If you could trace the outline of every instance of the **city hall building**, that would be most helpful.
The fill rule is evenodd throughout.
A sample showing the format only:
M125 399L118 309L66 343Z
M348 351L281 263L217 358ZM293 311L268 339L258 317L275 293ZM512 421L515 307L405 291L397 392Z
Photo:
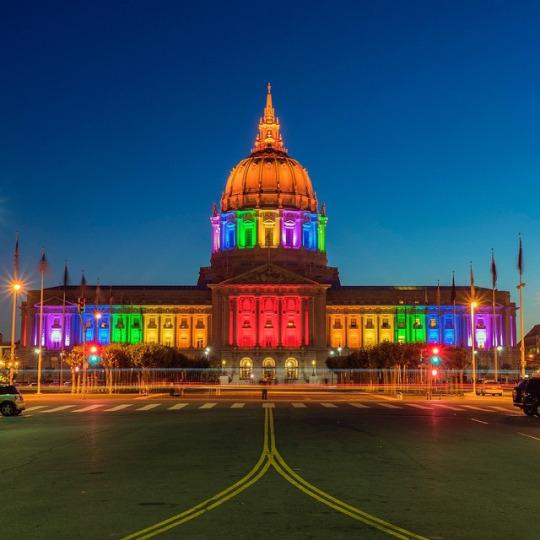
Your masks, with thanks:
M515 307L507 291L497 291L494 316L491 289L476 288L476 299L479 305L471 326L469 287L341 285L338 268L328 266L326 232L329 219L325 205L319 203L307 170L290 155L284 145L269 86L265 106L252 152L234 167L226 182L219 207L214 206L210 221L211 252L210 265L200 269L197 284L169 286L86 286L87 307L81 317L77 310L78 286L67 287L64 304L64 287L46 288L43 312L43 334L39 336L39 291L31 290L22 306L21 346L33 349L41 345L51 357L84 341L101 343L158 343L180 349L193 358L200 358L208 346L217 362L235 369L238 378L248 380L270 370L282 379L302 379L323 367L330 351L339 349L341 354L386 341L432 343L470 347L473 338L478 350L488 350L495 346L512 347L515 343Z

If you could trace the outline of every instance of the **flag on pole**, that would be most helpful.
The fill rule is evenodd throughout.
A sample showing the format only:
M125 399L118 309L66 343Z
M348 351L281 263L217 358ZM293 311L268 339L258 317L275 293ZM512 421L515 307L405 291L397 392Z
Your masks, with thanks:
M65 263L63 278L63 286L64 292L66 291L69 284L69 274L68 270L67 263Z
M19 246L19 236L17 232L16 238L16 242L14 252L13 264L13 268L14 278L18 279L20 272Z
M113 290L112 286L110 286L109 293L109 306L112 306L114 298L113 295Z
M492 278L492 287L495 291L497 284L497 272L496 263L494 257L494 251L492 248L491 274Z
M452 274L452 278L451 297L451 301L454 305L455 304L456 298L456 292L455 277L455 273L453 270Z
M523 274L523 257L522 242L521 235L519 235L519 241L518 260L518 271L519 269L520 279Z
M83 270L80 285L80 295L83 299L85 297L86 287L87 282Z
M42 274L46 273L48 269L48 262L44 251L42 251L42 255L39 262L39 272Z
M439 307L440 309L441 303L441 295L440 284L439 279L437 283L436 296L436 301L437 307Z
M472 263L471 261L470 266L470 291L471 299L474 299L475 297L475 292L474 275Z

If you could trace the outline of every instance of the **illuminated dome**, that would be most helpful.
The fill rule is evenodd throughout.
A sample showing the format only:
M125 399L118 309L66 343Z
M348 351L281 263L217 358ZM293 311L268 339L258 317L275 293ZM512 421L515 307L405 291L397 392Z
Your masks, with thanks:
M222 212L247 208L289 208L316 212L318 205L311 181L305 168L296 160L290 157L284 147L279 122L272 104L271 87L269 83L265 110L259 124L259 131L251 155L237 164L229 175L221 201Z

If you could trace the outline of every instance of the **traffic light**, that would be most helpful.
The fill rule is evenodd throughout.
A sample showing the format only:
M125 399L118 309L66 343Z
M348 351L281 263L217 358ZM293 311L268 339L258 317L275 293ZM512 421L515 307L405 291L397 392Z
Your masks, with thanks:
M435 368L431 370L431 373L432 377L437 377L438 373L438 369Z
M77 300L77 305L78 311L79 313L83 313L85 310L86 302L86 298L82 297L79 297Z
M436 366L441 365L440 348L439 346L432 346L430 350L430 361L431 365Z
M89 344L88 352L89 350L88 358L88 362L91 366L95 366L99 364L101 360L101 356L100 353L101 353L99 345L92 343L93 344Z

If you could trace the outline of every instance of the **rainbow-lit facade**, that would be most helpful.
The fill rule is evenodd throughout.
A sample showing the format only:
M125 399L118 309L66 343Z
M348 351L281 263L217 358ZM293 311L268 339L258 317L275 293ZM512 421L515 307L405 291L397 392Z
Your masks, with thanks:
M157 343L178 348L197 359L208 346L218 362L236 369L240 379L249 379L256 370L280 370L285 379L300 379L316 365L323 366L330 350L339 348L343 354L355 349L373 346L384 341L470 346L473 338L479 351L500 347L513 347L515 343L515 307L508 292L497 290L493 312L491 290L477 288L475 299L478 305L473 326L470 319L468 287L455 287L455 303L450 287L420 286L345 286L340 283L338 269L327 265L326 232L328 221L325 205L319 204L308 173L285 149L269 88L254 147L249 156L239 162L229 174L219 205L214 205L211 217L211 264L200 269L198 283L194 286L116 286L86 287L85 295L90 303L81 317L76 310L76 299L81 294L78 287L68 287L63 305L63 288L57 287L46 289L43 334L39 337L39 291L30 291L22 309L22 344L30 349L41 344L51 355L82 342L115 343Z

